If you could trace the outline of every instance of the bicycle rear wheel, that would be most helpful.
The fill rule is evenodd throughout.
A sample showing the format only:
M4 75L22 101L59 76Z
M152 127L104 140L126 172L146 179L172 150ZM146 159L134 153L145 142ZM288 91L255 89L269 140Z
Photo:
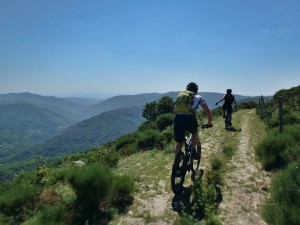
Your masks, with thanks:
M172 167L171 178L171 187L174 194L176 194L180 193L183 189L183 185L186 173L187 172L186 169L185 154L183 152L179 152L175 157L174 162Z
M197 144L196 151L195 153L192 153L191 162L191 169L194 174L198 169L200 165L201 157L201 144L200 140L197 140Z

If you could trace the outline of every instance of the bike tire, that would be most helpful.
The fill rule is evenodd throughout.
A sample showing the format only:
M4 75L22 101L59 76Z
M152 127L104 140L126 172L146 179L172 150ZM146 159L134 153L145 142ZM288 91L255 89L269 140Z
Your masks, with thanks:
M187 171L186 168L185 155L183 152L179 152L175 157L172 168L171 177L171 188L174 194L179 194L183 189L183 185L185 177ZM180 173L177 172L180 171Z
M191 171L194 173L198 170L200 165L201 159L201 157L202 149L200 140L197 140L197 146L196 151L197 155L196 156L198 157L194 158L192 153L191 161L190 166L191 164Z

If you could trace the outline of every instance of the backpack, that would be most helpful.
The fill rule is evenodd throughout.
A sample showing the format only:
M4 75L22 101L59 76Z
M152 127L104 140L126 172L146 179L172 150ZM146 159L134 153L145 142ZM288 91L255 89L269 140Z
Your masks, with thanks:
M191 107L193 103L195 94L192 92L187 90L183 90L185 91L180 92L176 98L175 103L175 105L177 112L182 113L194 113L191 108Z

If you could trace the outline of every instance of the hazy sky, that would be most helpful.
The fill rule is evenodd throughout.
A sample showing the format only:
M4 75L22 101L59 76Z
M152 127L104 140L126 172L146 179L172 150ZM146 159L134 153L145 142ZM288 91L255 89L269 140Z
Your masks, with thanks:
M0 0L0 93L22 92L26 91L44 95L77 96L87 96L143 93L177 91L184 89L187 83L191 81L198 83L200 92L223 92L228 88L232 88L234 93L245 95L270 95L281 89L291 88L300 84L300 0L145 0L90 0L86 1L70 0Z

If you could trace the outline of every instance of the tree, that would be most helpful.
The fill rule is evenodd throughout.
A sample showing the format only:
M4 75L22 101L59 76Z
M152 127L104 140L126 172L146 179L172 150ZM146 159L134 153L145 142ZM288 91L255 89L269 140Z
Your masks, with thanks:
M150 121L155 121L155 120L157 116L157 104L154 100L153 102L147 103L146 104L143 111L143 117Z
M159 101L157 105L157 116L168 113L173 113L174 105L173 99L172 98L168 96L163 96L165 97L162 97Z

